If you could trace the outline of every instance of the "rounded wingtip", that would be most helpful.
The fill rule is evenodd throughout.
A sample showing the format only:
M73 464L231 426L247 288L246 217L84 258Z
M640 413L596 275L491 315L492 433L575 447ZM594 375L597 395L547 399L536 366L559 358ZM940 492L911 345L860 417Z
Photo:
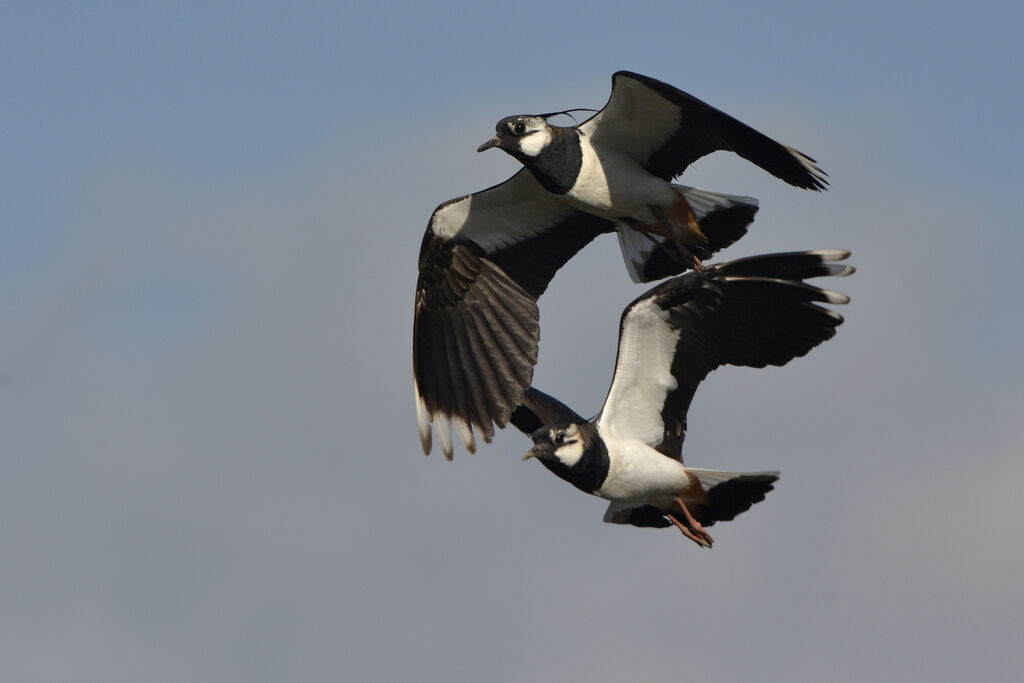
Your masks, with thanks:
M437 435L440 446L445 459L449 461L453 459L453 449L451 435L450 422L446 416L440 413L433 414L433 428Z
M828 303L835 304L846 304L850 302L850 297L844 294L830 290L820 290Z
M472 425L463 419L458 417L454 417L453 421L462 442L467 451L471 454L475 454L476 450L476 444Z
M417 420L417 426L421 444L424 454L429 456L432 448L432 440L429 411L427 409L424 400L419 392L418 383L414 377L414 392L416 404Z
M851 250L841 249L823 249L819 250L813 250L807 253L817 256L826 262L831 262L844 260L852 254Z

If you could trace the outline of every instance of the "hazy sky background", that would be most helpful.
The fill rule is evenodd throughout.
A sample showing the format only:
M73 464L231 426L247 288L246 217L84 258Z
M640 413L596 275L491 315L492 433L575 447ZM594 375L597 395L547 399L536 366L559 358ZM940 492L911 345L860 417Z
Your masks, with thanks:
M712 681L1019 680L1024 628L1024 409L1024 318L1020 294L1022 111L1020 9L1011 3L664 3L551 3L335 3L4 3L0 13L0 675L3 681L406 681L663 680ZM500 182L519 167L506 154L473 152L506 114L604 105L616 69L631 69L672 83L818 159L834 184L827 194L800 192L728 154L701 161L681 182L760 198L762 209L749 235L723 257L793 249L852 248L857 275L829 283L853 297L838 337L784 369L716 371L701 387L690 413L687 463L720 469L783 470L775 493L735 521L714 527L715 549L704 552L677 533L604 525L603 505L520 457L529 442L510 430L474 455L422 457L415 428L410 343L417 251L429 214L440 201ZM644 289L629 282L614 238L603 238L563 269L541 302L543 339L535 383L586 415L597 411L610 381L620 309Z

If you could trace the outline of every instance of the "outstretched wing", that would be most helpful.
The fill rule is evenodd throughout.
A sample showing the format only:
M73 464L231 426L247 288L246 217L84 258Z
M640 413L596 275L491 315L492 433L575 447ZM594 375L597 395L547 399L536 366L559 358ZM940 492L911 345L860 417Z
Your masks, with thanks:
M429 454L433 427L446 458L452 458L451 423L455 425L468 451L475 451L474 426L488 442L493 437L495 424L503 428L531 382L539 338L537 301L558 269L597 235L615 230L612 222L574 210L544 191L525 168L503 184L443 203L431 216L420 250L413 333L413 366L419 431L424 451Z
M666 281L634 301L622 314L617 359L612 384L598 420L599 429L613 437L640 440L679 460L686 426L686 414L698 384L714 369L723 365L758 367L783 365L833 336L843 317L815 302L842 304L849 300L845 295L815 287L802 280L825 275L844 276L854 271L850 266L833 263L847 258L850 252L834 250L764 255L728 262Z
M614 74L612 90L609 100L600 112L580 125L580 130L591 137L595 147L612 148L633 158L654 174L668 180L680 175L692 162L717 150L732 151L786 182L803 189L822 190L827 186L826 174L816 164L815 160L790 147L777 142L719 110L668 84L636 73L621 71Z

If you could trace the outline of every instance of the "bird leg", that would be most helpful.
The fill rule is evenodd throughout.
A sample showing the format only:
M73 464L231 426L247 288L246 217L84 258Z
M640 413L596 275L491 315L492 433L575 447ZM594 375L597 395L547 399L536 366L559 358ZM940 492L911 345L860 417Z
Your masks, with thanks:
M669 519L684 535L702 547L711 548L713 543L713 539L699 522L692 516L681 497L677 497L673 502L668 512Z
M650 204L649 208L651 212L679 250L679 254L673 254L674 258L678 259L682 264L694 270L699 271L703 269L703 265L699 258L692 252L686 244L687 232L685 228L668 219L661 207Z
M671 522L687 537L702 547L710 548L711 544L700 538L693 532L671 514L667 515Z

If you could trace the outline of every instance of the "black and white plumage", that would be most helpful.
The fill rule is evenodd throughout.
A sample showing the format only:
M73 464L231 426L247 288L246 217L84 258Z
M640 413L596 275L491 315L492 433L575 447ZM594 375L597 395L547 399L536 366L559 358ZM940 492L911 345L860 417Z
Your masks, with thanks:
M819 303L844 304L849 297L805 283L811 277L849 275L854 268L838 263L850 253L836 250L763 255L724 263L665 281L630 304L621 316L615 375L598 417L588 421L556 400L531 387L525 392L523 404L511 415L511 423L534 439L534 447L524 458L537 457L550 470L583 491L611 501L604 521L642 526L675 526L697 543L710 548L712 539L703 528L717 521L729 520L764 498L779 476L777 472L727 472L683 467L682 449L687 412L698 384L713 370L723 365L758 367L785 365L834 335L843 317Z
M824 175L812 159L769 138L691 96L654 79L625 71L614 74L612 93L604 109L580 125L564 128L549 125L546 116L512 116L499 121L496 137L479 148L500 147L526 166L503 184L442 203L432 215L421 245L415 309L413 362L419 432L425 453L431 450L431 432L436 432L446 458L452 457L451 424L469 452L475 449L474 428L489 442L496 425L503 427L531 381L539 337L537 301L558 269L599 234L617 232L631 279L645 283L682 272L744 236L759 206L754 198L709 192L671 183L693 161L716 150L731 150L797 187L819 190L825 187Z

